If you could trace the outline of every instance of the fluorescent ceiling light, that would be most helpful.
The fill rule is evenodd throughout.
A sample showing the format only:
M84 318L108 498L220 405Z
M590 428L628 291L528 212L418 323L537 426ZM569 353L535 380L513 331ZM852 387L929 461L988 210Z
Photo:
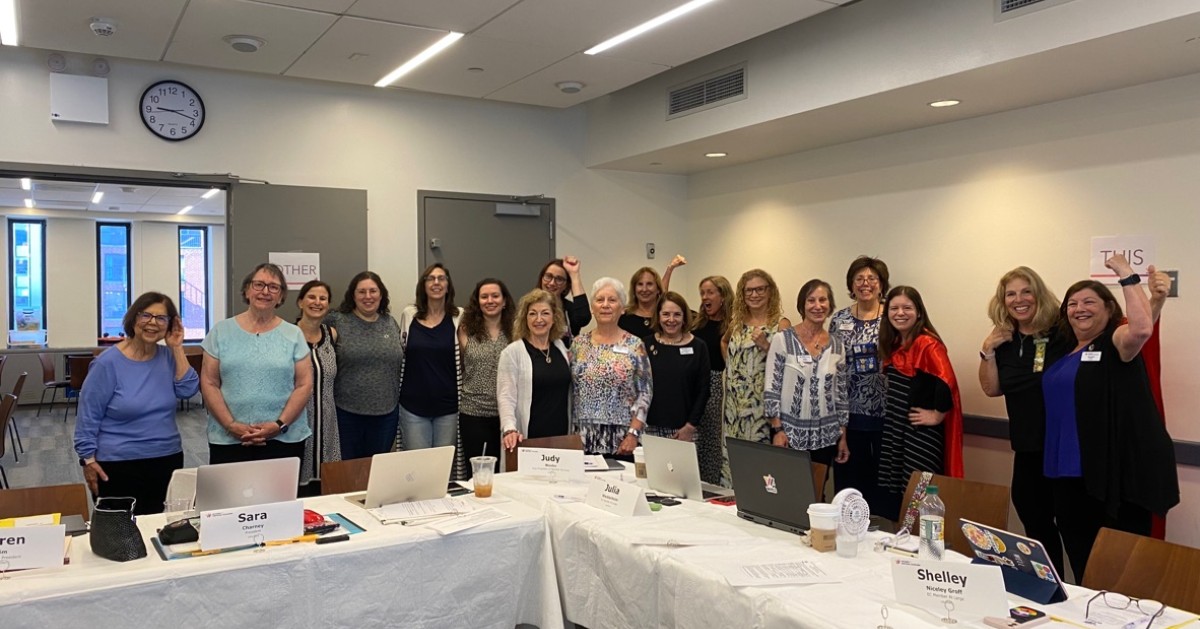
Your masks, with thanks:
M17 5L17 0L0 0L0 44L12 46L18 46Z
M403 76L458 40L463 37L463 33L450 32L434 44L417 55L375 83L375 87L387 87Z
M93 195L91 201L92 204L96 204L100 202L104 195L104 192L100 191L96 191Z
M955 106L961 103L961 101L953 99L947 99L945 100L941 100L928 103L930 107L938 108Z
M181 215L186 214L191 211L194 207L195 206L189 205L181 209L178 213L177 211L177 215Z
M219 188L213 188L208 191L202 195L201 199L209 199L215 195L219 192Z
M713 1L714 0L693 0L687 3L601 43L585 51L584 54L594 55L613 47L653 29L665 23L680 17Z
M710 152L705 154L705 157L710 158L722 158L728 155L726 152Z
M26 208L33 208L34 206L34 202L32 198L25 198L24 203Z
M21 188L26 191L31 191L32 183L30 178L21 178L20 180Z

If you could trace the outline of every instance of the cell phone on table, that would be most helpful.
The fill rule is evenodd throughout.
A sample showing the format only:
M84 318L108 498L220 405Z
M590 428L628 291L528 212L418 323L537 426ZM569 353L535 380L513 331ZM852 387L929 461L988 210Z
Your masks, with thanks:
M1044 612L1030 607L1022 606L1010 608L1010 618L985 617L983 622L987 625L999 629L1011 629L1032 627L1049 621L1049 616Z
M463 487L456 482L450 482L447 489L447 493L452 497L466 495L473 492L469 489Z
M712 498L707 500L707 502L718 505L727 506L734 506L736 503L736 497L731 495L732 496L720 496Z

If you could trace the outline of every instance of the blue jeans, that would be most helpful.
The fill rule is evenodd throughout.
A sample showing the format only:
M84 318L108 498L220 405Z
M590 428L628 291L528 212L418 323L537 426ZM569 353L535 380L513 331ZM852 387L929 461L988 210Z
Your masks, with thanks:
M410 450L456 445L457 427L457 414L429 417L418 416L400 406L399 410L405 449Z
M365 415L354 413L338 407L336 410L342 459L346 460L373 456L375 454L386 453L393 450L397 434L399 416L397 408L383 415Z

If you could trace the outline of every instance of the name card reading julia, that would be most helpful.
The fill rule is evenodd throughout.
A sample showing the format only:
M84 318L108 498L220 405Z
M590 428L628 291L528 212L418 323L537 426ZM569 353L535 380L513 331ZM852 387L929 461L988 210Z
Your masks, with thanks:
M643 491L639 485L601 478L593 478L585 504L622 517L648 515L652 515Z
M303 534L303 506L300 500L237 508L206 511L200 513L199 541L201 550L213 550L252 545L297 537Z
M7 570L53 567L60 567L64 565L65 525L51 525L49 526L23 526L0 528L0 566Z
M541 448L518 448L518 473L522 475L545 477L557 480L570 481L581 480L585 479L584 462L584 453L580 450L550 449Z
M1007 617L1009 607L1000 566L940 561L903 559L893 559L892 574L897 601L935 614L940 618L948 617L961 621L979 620L984 617Z

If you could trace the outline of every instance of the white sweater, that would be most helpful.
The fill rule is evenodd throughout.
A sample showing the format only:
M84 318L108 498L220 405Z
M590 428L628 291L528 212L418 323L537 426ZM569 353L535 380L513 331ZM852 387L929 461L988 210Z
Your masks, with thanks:
M523 340L517 340L507 346L502 352L499 359L497 379L497 399L502 433L511 430L517 430L523 435L527 434L532 400L532 381L533 371L532 362ZM569 363L568 351L561 340L554 340L553 345Z

